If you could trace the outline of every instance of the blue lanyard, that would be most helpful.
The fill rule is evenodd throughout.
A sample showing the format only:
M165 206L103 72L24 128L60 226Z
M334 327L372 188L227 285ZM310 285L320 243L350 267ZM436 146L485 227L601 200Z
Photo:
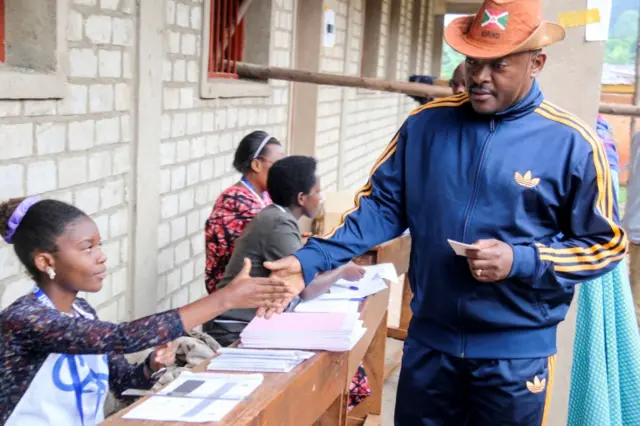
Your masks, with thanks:
M262 196L258 194L253 185L244 177L241 177L241 182L253 195L258 198L258 201L262 204L263 208L265 204L264 194L262 194Z
M49 297L46 294L41 288L37 287L33 289L33 293L37 300L44 305L49 308L56 310L56 309Z
M94 420L97 415L100 408L100 402L104 393L106 393L106 386L105 384L108 380L108 375L97 373L91 370L89 375L83 380L80 379L78 371L78 361L82 366L85 361L79 356L61 354L53 368L53 375L52 379L55 386L63 392L74 392L76 402L76 406L83 426L85 420L82 400L82 396L85 387L91 383L94 383L98 389L97 405L94 415ZM55 306L47 295L41 288L37 287L33 290L34 295L38 301L47 307L56 310ZM62 367L66 361L71 379L71 384L64 383L62 379ZM74 303L73 308L78 315L89 319L90 314L86 313ZM64 315L70 316L70 314L60 312Z
M53 304L50 299L42 289L36 286L33 291L34 295L38 301L50 309L57 310ZM76 315L60 312L63 315L74 317L79 316L83 317L87 319L95 319L94 315L87 312L82 309L74 302L72 305L73 310L75 311Z

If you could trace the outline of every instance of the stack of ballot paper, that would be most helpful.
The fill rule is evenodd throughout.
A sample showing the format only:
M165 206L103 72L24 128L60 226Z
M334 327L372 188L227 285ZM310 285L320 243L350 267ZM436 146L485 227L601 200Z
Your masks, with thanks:
M345 313L358 312L359 305L366 297L384 290L387 288L384 279L394 282L398 280L397 273L393 264L387 263L364 267L365 271L364 277L358 281L350 282L343 280L339 280L330 288L329 292L313 300L300 302L295 308L295 312L341 312Z
M345 313L352 312L358 312L359 304L359 300L350 300L346 299L340 300L327 300L321 297L316 299L302 302L297 305L294 312L341 312Z
M240 402L248 397L257 388L263 383L263 374L251 374L237 375L227 374L183 372L177 379L123 416L124 419L147 420L162 422L181 422L196 423L219 422Z
M329 292L312 301L315 302L345 300L355 302L363 301L366 297L387 289L385 279L392 282L397 283L398 279L397 273L392 263L387 263L363 267L365 268L365 275L358 281L351 282L344 280L339 280L330 288ZM302 302L299 306L304 304L309 302Z
M272 350L258 349L236 348L220 348L219 355L212 359L208 365L207 370L230 371L271 372L289 372L296 366L302 362L314 356L314 352L308 352L292 350Z
M248 348L269 348L311 350L344 351L351 350L366 332L357 312L344 313L340 312L318 313L312 312L306 313L294 312L292 313L284 313L268 320L257 317L252 320L240 335L242 346Z

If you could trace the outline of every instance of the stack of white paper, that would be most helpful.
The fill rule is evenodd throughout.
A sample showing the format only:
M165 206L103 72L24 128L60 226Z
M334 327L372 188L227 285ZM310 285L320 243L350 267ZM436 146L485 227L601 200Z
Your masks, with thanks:
M368 266L364 267L365 271L364 277L358 281L352 282L344 280L339 280L330 288L329 292L315 299L316 305L312 305L312 311L317 312L323 312L319 303L329 301L345 301L356 302L363 301L366 297L387 289L384 279L397 283L398 281L397 273L394 266L390 263ZM338 305L335 309L327 308L329 312L333 312L338 311L343 312L347 311L347 305ZM301 311L297 307L295 311ZM303 306L302 310L306 309Z
M226 415L240 402L245 399L257 388L262 384L263 374L249 374L241 375L183 372L180 376L163 389L123 416L124 419L183 422L194 423L219 422Z
M357 312L303 313L284 313L268 320L256 317L243 331L240 336L243 347L252 348L269 348L344 351L351 350L366 332Z
M271 372L289 372L296 366L302 362L314 356L314 352L307 352L291 350L272 350L237 348L221 348L218 356L212 359L208 365L207 370L230 371Z
M340 300L328 300L321 297L316 299L308 301L304 301L297 305L294 312L341 312L345 313L352 312L358 312L359 304L359 300L350 300L346 299Z
M295 308L295 312L341 312L346 313L357 312L359 307L359 303L369 296L384 290L387 288L384 279L394 282L398 280L397 273L392 263L387 263L364 267L365 271L364 277L358 281L353 282L349 282L345 280L339 280L330 288L329 292L313 300L300 302Z

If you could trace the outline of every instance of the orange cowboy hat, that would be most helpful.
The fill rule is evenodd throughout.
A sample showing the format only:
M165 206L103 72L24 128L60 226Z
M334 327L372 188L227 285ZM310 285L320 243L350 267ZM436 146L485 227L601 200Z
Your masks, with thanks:
M478 59L494 59L503 57L511 54L541 49L565 38L565 31L560 25L547 21L542 20L542 9L541 0L485 0L482 6L476 15L461 17L454 20L446 27L444 36L445 40L453 49L466 56Z

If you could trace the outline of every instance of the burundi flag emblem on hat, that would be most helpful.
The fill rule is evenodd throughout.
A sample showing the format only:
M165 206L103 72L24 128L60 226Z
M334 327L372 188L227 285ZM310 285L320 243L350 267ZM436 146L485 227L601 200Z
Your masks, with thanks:
M565 29L559 25L542 19L542 0L483 0L482 5L475 15L459 17L453 20L445 29L444 37L447 43L456 51L468 57L478 59L490 59L501 58L512 54L539 50L565 38Z
M483 17L481 22L481 26L487 29L495 29L503 31L505 30L508 22L509 12L504 12L487 9L485 9Z

